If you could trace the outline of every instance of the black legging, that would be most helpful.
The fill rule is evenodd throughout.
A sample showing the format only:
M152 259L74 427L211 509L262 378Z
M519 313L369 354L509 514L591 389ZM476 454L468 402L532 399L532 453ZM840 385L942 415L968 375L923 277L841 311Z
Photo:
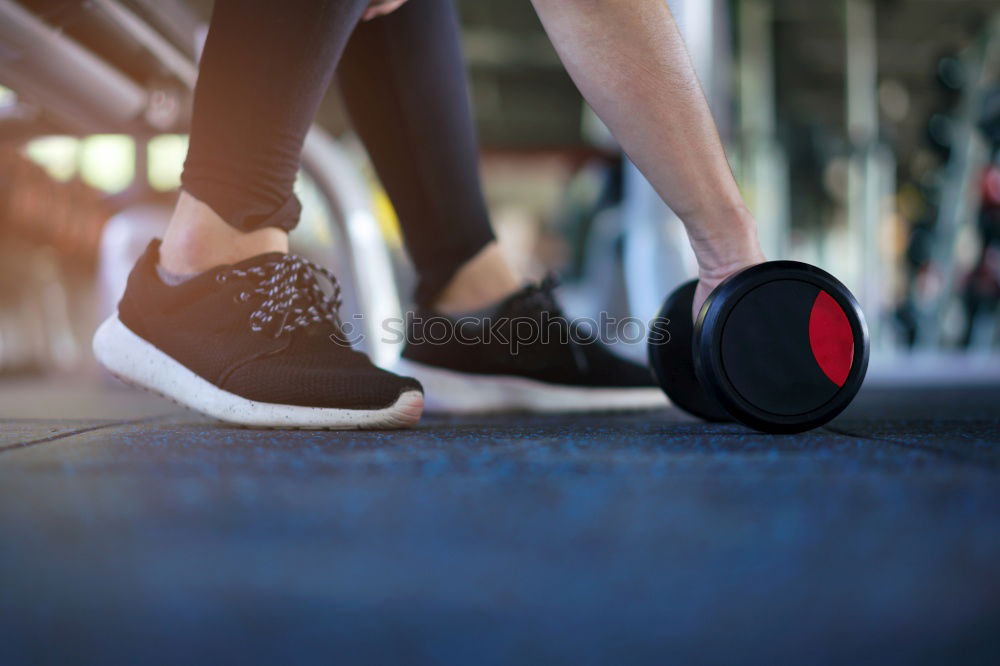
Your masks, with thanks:
M428 306L460 266L494 238L480 187L477 146L470 112L456 18L451 0L412 0L388 16L358 23L369 0L216 0L195 94L189 150L182 178L183 188L239 230L252 230L270 226L292 229L302 209L293 191L303 140L336 69L350 116L398 213L408 250L419 274L416 302Z

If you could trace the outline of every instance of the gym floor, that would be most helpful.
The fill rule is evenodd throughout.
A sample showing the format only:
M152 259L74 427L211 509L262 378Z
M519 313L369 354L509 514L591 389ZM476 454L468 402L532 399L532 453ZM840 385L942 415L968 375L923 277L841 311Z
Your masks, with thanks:
M428 418L415 431L344 433L231 429L148 396L118 388L23 382L0 386L1 423L0 453L0 664L75 663L550 663L985 663L996 658L1000 639L1000 387L872 386L831 426L799 436L764 436L735 425L703 425L671 409L631 415Z

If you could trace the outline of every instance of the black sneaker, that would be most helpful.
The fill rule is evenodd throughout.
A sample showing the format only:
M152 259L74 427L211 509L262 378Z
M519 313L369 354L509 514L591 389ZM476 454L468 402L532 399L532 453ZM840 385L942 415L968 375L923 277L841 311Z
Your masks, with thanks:
M505 300L491 315L452 317L425 311L415 313L407 324L407 343L396 370L418 378L425 389L427 411L466 412L524 411L536 412L637 410L664 407L668 403L648 369L619 357L575 322L567 321L551 293L554 283L547 279L540 285L531 285Z
M280 253L263 254L234 265L216 267L175 286L166 286L157 273L159 241L153 241L132 271L117 313L101 324L92 342L96 358L110 371L127 382L155 391L185 406L221 420L248 426L347 429L408 427L419 421L424 400L419 382L378 369L364 354L352 350L344 337L337 314L339 286L327 271L301 258ZM316 275L326 276L334 291L332 298L323 291Z

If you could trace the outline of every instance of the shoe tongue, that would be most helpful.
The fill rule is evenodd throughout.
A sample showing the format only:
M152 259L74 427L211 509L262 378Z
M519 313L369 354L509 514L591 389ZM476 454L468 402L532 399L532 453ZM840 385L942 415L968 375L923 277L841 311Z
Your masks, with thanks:
M507 313L513 311L517 312L530 311L545 311L556 312L558 307L551 293L537 284L532 283L527 285L507 298L496 306L497 312Z

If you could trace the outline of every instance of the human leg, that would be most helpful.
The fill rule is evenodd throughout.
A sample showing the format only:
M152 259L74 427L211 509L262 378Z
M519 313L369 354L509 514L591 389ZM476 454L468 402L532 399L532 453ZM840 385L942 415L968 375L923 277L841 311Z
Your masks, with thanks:
M154 241L134 267L117 312L101 325L94 339L95 356L113 374L216 418L246 425L275 427L390 428L410 426L420 417L423 401L420 383L376 368L365 355L352 350L339 321L339 287L332 274L287 252L287 231L297 223L300 207L292 191L304 138L348 36L368 0L291 0L278 4L263 0L219 0L216 4L197 87L189 153L182 180L184 190L163 243Z

